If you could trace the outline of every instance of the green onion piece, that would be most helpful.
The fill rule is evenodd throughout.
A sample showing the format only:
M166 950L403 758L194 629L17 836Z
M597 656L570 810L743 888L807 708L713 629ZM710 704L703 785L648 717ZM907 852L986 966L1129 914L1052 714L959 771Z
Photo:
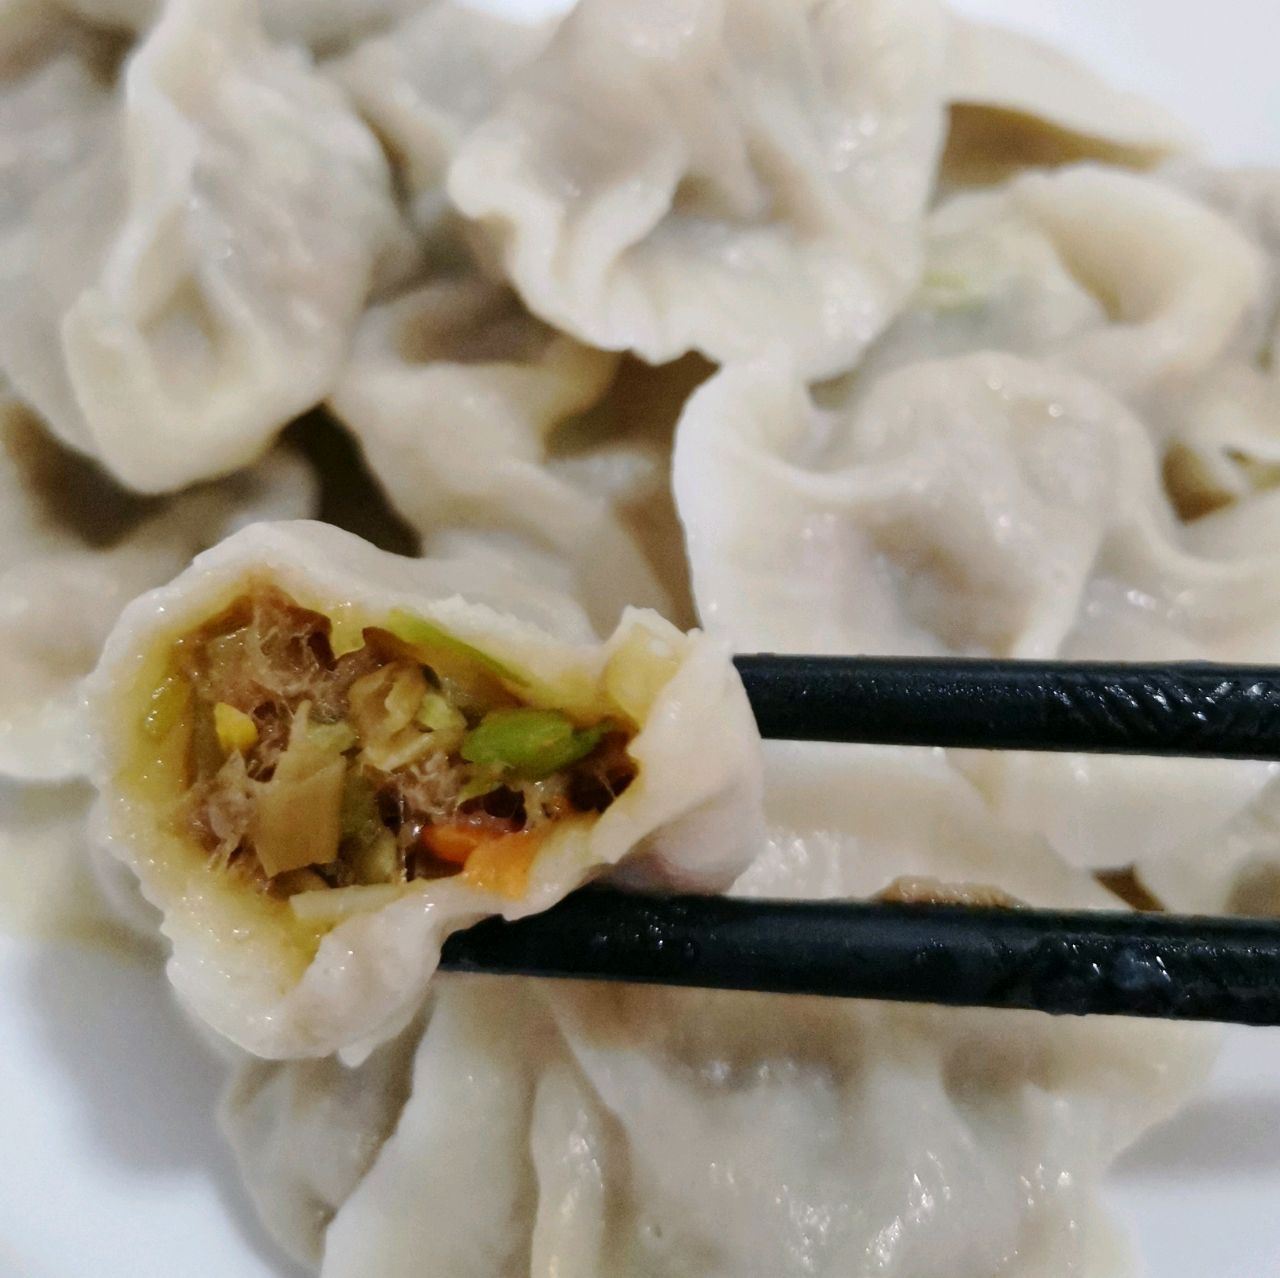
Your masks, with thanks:
M396 837L384 828L379 835L356 852L352 860L352 867L358 883L367 885L398 882L401 878L401 865Z
M425 694L415 717L419 725L432 731L443 732L459 729L465 729L466 721L462 713L438 692L430 691Z
M330 650L336 658L361 649L364 645L363 623L348 609L334 610L331 616L331 625L329 637Z
M324 723L313 723L309 721L307 725L306 742L308 747L327 754L341 754L356 744L357 735L354 729L346 722Z
M359 772L351 771L345 777L340 814L340 830L343 838L352 840L361 847L372 844L385 829L378 815L376 793L373 784Z
M423 650L429 665L431 650L442 651L471 661L500 678L519 684L526 682L522 677L505 665L473 646L449 634L438 626L404 610L392 611L384 626L393 635L415 648Z
M604 734L603 724L579 731L562 712L525 707L492 711L465 737L461 750L462 757L469 762L506 768L534 780L545 777L574 763L594 750Z

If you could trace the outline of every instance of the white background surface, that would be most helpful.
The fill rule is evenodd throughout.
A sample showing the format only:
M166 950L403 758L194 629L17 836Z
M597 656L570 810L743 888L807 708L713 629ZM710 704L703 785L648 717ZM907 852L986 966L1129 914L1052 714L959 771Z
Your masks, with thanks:
M107 948L0 937L0 1277L7 1278L281 1278L297 1272L280 1262L255 1225L216 1131L212 1110L222 1071L175 1011L153 965ZM1210 1090L1180 1117L1127 1155L1115 1179L1113 1201L1138 1234L1151 1278L1269 1278L1280 1273L1280 1032L1232 1031ZM1180 114L1224 162L1280 162L1280 7L1275 0L963 0L959 8L1049 37L1125 87L1144 91Z

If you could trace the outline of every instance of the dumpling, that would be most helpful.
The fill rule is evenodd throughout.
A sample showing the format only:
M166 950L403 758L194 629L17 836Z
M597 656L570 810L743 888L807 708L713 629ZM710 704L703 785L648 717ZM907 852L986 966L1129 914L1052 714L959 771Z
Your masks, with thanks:
M530 1272L678 1277L693 1272L761 1278L818 1273L974 1277L1123 1273L1127 1248L1098 1203L1102 1177L1119 1150L1182 1102L1205 1068L1181 1032L1148 1034L1145 1026L1051 1022L1039 1017L883 1005L802 1003L781 1009L764 997L679 991L547 990L570 1059L540 1080L529 1119L538 1198ZM385 1182L377 1165L333 1226L326 1278L361 1272L346 1248L346 1225ZM409 1265L382 1271L389 1276L414 1272Z
M1116 1153L1175 1108L1204 1074L1207 1047L1184 1029L950 1010L848 1004L681 990L593 988L485 978L446 978L416 1061L412 1097L366 1176L338 1210L324 1242L324 1278L430 1278L434 1275L682 1278L690 1273L770 1278L826 1273L990 1275L1125 1273L1129 1250L1098 1202L1101 1178ZM318 1166L339 1153L312 1148Z
M953 197L930 216L923 287L863 364L869 374L913 359L999 348L1051 359L1104 382L1136 410L1164 455L1171 493L1183 517L1193 518L1265 483L1280 455L1280 437L1275 426L1280 400L1272 364L1280 241L1268 228L1266 175L1219 175L1185 164L1149 177L1093 166L1020 176L998 190Z
M1161 391L1177 392L1230 356L1251 329L1265 282L1266 256L1224 217L1156 178L1090 165L1044 174L1025 174L995 191L960 195L944 203L930 218L923 288L869 359L873 368L923 358L993 349L1051 358L1097 379L1145 409ZM1150 425L1159 427L1162 417L1153 411Z
M253 470L162 502L138 499L120 491L93 464L57 445L31 413L10 401L0 401L0 636L0 775L49 781L83 775L89 763L81 684L97 662L101 646L124 605L136 595L171 578L197 553L240 525L261 518L303 518L314 512L315 485L303 461L285 453L275 453Z
M688 535L694 587L704 624L742 650L990 655L1002 657L1266 660L1280 642L1280 549L1271 494L1188 526L1179 523L1163 490L1157 454L1143 425L1107 392L1074 373L995 353L909 364L839 395L830 387L817 407L793 373L769 363L723 370L691 399L678 431L674 483ZM1043 834L1066 860L1096 869L1188 859L1214 865L1227 881L1259 846L1224 835L1271 792L1278 766L1245 762L999 754L955 758L973 775L1005 822ZM1230 516L1236 522L1215 539L1214 524Z
M1258 489L1274 486L1280 453L1280 378L1277 374L1280 336L1275 320L1280 299L1280 174L1272 170L1223 171L1184 161L1161 171L1162 178L1218 213L1255 247L1261 264L1249 311L1228 357L1169 403L1168 410L1176 416L1178 437L1182 445L1176 477L1184 489L1184 505L1196 515Z
M359 39L369 36L422 5L427 0L256 0L264 28L271 38L282 42L303 44L319 55L334 54ZM154 22L162 8L162 0L42 0L48 7L57 4L88 22L111 29L141 34Z
M280 426L325 396L381 261L405 246L385 161L373 136L352 113L339 90L316 74L299 52L270 46L255 22L249 0L172 0L131 58L111 99L86 84L73 118L95 132L90 146L71 123L60 125L77 154L58 181L29 183L30 199L4 229L0 286L0 363L21 396L36 407L64 441L96 457L123 482L143 492L172 489L240 467L261 455ZM10 142L23 166L27 149L45 142L42 132L10 132Z
M0 781L0 800L6 817L0 832L0 926L9 937L59 940L116 939L121 933L111 909L105 905L95 880L93 863L86 853L88 842L86 827L93 792L83 780L58 785L20 786L6 779Z
M482 572L465 561L401 560L324 524L251 526L200 557L175 582L132 603L109 639L90 689L108 838L162 912L173 951L169 976L187 1003L214 1029L252 1053L274 1058L324 1055L341 1049L351 1061L401 1030L419 1007L447 932L494 913L514 917L544 908L592 877L624 868L629 882L713 889L726 886L760 845L758 737L739 681L720 642L680 632L655 614L629 610L610 639L600 644L570 601L537 589L515 570Z
M1126 523L1129 512L1159 527L1158 481L1145 433L1114 399L1081 378L1007 356L993 354L911 364L880 377L861 393L856 378L843 402L832 391L817 404L794 371L774 361L725 368L693 395L678 428L674 476L677 503L686 528L696 598L705 624L730 636L739 651L957 653L1045 657L1057 651L1077 619L1080 598L1110 525Z
M812 1274L1031 1278L1120 1273L1128 1251L1097 1203L1101 1178L1117 1152L1174 1109L1203 1077L1215 1035L1187 1027L696 991L473 977L443 979L416 1058L409 1101L369 1171L333 1219L324 1244L323 1278L429 1278L466 1272L478 1278L641 1278L786 1278ZM826 896L860 893L902 872L1007 883L1027 901L1104 905L1108 895L1087 877L1058 863L1041 841L1007 832L940 754L779 742L770 747L767 794L771 847L734 889L748 894Z
M859 0L824 5L808 0L684 0L640 6L621 0L581 0L540 56L516 74L490 114L464 138L448 173L448 195L464 215L479 222L524 301L539 316L595 347L632 351L653 364L695 350L715 361L747 357L780 343L809 377L844 371L885 324L918 279L920 223L940 139L944 20L932 0Z
M324 1230L366 1172L380 1147L393 1130L408 1096L411 1066L423 1024L417 1019L405 1031L373 1052L360 1066L351 1069L332 1056L315 1060L278 1062L247 1058L236 1065L220 1106L220 1124L235 1157L242 1180L271 1235L296 1261L319 1264Z
M1060 51L1014 31L953 17L944 68L950 112L947 143L941 164L940 181L945 187L996 182L1025 167L1058 165L1088 159L1145 169L1188 147L1191 139L1183 126L1157 105L1135 94L1120 91Z
M670 616L675 605L661 578L664 564L651 564L624 526L618 509L626 495L594 481L581 461L557 460L556 429L602 400L617 369L617 357L586 348L529 316L509 290L474 274L443 278L369 311L361 323L351 358L338 379L329 407L353 432L396 508L421 535L427 552L488 552L520 560L534 577L581 600L599 629L612 628L625 605L650 606ZM598 462L619 441L612 422L602 421L575 432Z
M535 58L550 40L557 21L521 22L454 0L417 0L404 20L362 42L325 68L345 89L395 160L415 225L424 232L436 231L448 209L444 194L445 171L467 129L489 111L513 71Z

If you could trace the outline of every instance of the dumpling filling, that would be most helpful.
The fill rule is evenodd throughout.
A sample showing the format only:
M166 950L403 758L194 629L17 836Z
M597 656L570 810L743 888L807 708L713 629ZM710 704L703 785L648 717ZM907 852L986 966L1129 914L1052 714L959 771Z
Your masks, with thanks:
M186 758L183 797L174 811L178 834L206 849L211 863L269 895L289 898L298 914L328 912L332 891L462 875L476 887L521 896L539 846L555 824L593 819L627 788L638 771L626 748L635 728L615 717L580 723L560 710L530 705L519 697L520 678L485 654L410 613L395 612L381 625L356 629L302 606L273 586L258 585L175 645L171 670L155 691L144 727L155 738L181 731Z

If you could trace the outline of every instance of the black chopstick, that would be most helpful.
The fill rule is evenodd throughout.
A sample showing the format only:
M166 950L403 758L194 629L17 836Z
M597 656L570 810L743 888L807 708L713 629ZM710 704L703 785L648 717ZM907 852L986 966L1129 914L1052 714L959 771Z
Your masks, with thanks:
M1056 1014L1099 1014L1280 1025L1280 922L1149 914L832 901L775 901L712 897L648 897L595 888L578 891L547 911L512 923L491 919L450 937L443 948L443 969L997 1008L1031 1009Z
M870 902L761 901L715 897L647 897L589 888L539 915L511 923L491 919L446 941L443 969L1029 1010L1060 1014L1099 1014L1280 1025L1280 922L1127 912L1065 911ZM763 737L902 745L1280 760L1280 667L1174 664L1088 663L756 654L734 658Z
M1196 662L1172 664L1088 663L880 657L838 657L761 654L734 658L763 736L770 738L956 747L1280 760L1280 667L1233 666Z

